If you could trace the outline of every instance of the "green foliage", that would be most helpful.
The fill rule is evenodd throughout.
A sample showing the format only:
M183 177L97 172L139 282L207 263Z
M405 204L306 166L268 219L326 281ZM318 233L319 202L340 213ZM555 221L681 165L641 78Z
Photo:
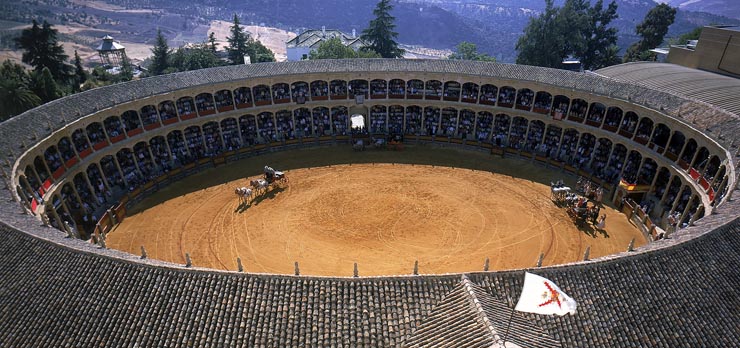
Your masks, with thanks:
M211 32L208 37L208 41L210 45L210 49L215 53L217 49L216 45L217 46L218 45L216 42L215 33L213 32Z
M223 65L221 61L216 56L209 45L205 43L193 45L193 47L185 48L181 47L171 55L171 59L169 65L177 71L188 71L214 67Z
M74 60L75 72L73 82L73 91L79 91L80 85L84 83L87 79L87 73L82 65L82 61L76 49L74 55Z
M598 0L592 7L588 0L566 0L562 8L554 7L552 0L546 0L546 9L539 17L531 19L522 36L517 43L516 48L518 52L517 63L531 65L560 68L564 59L571 56L579 59L585 69L593 70L615 63L609 55L613 54L616 50L617 30L608 26L617 16L617 4L613 1L604 9L603 0Z
M692 30L679 36L680 37L670 39L669 42L670 45L684 45L690 40L698 40L701 34L703 27L700 26L695 28Z
M45 20L40 27L36 20L33 20L32 27L22 31L20 37L15 39L16 44L23 50L22 61L34 67L34 71L41 72L44 68L48 68L54 78L60 81L66 81L69 77L73 68L66 63L68 57L64 52L63 47L59 44L57 36L58 32Z
M155 45L153 49L151 50L153 54L152 61L149 67L149 75L155 76L156 75L162 75L169 66L169 58L171 51L169 47L166 39L159 29L158 29Z
M394 30L396 26L394 22L396 17L391 16L390 12L393 8L389 0L380 0L373 12L375 19L371 20L368 27L362 32L361 39L367 43L366 50L377 52L382 58L401 58L405 52L404 50L399 48L395 40L398 35Z
M0 66L0 120L5 120L41 104L41 99L28 87L32 79L24 67L7 59Z
M230 28L231 36L227 37L227 41L229 45L227 48L229 59L233 65L244 64L244 56L248 54L247 42L252 38L250 36L240 25L239 17L235 14L233 20L234 24Z
M240 25L239 17L235 14L234 17L234 24L231 28L231 36L227 37L228 44L230 45L227 47L229 59L233 65L244 64L244 56L249 56L252 63L265 62L274 62L275 60L274 53L258 41L253 39Z
M645 60L651 60L655 57L647 50L657 47L662 43L670 25L674 22L677 9L671 7L665 3L661 3L653 8L647 13L643 22L637 25L636 30L637 34L641 36L640 40L629 47L623 59L625 62Z
M344 45L339 38L332 38L323 42L315 49L310 52L309 59L313 60L320 59L339 59L362 58L379 58L380 56L377 52L362 50L356 51L350 47Z
M121 82L125 82L130 81L133 79L134 75L133 71L133 67L129 59L126 55L123 55L121 63L121 69L118 77Z
M52 75L50 69L45 68L40 72L34 71L32 75L30 88L40 99L44 103L57 99L61 96L61 92Z
M486 61L490 61L494 62L496 61L495 57L492 57L486 54L478 53L477 48L475 44L469 42L463 41L456 46L455 53L451 54L447 59L467 60Z

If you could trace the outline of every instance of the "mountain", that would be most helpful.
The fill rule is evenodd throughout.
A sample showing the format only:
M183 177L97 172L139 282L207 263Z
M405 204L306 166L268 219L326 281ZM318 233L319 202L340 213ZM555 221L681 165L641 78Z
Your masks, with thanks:
M736 19L740 19L740 1L736 0L664 0L655 2L664 2L673 7L677 7L683 10L690 11L705 12L728 17Z
M205 40L210 23L216 20L231 21L234 13L239 14L242 24L256 24L294 31L326 27L360 34L372 18L377 0L257 0L240 1L228 0L105 0L96 1L75 0L25 0L21 1L0 1L0 19L28 24L32 18L49 19L53 24L80 23L94 29L87 37L101 37L100 32L108 30L118 33L117 38L150 46L157 29L161 29L174 45ZM539 15L544 9L545 0L395 0L392 13L395 17L400 43L448 50L463 41L475 43L480 51L496 57L499 61L512 62L516 59L515 45L531 17ZM738 7L739 0L683 0L675 22L669 29L668 37L676 37L699 26L714 24L729 24L740 25L740 20L720 16L716 14L687 10L692 6L699 6L706 11L725 12L723 6ZM617 0L619 18L612 23L619 31L618 45L623 51L638 39L634 31L636 26L656 3L652 0ZM555 0L556 7L561 5L565 0ZM668 0L679 4L680 0Z

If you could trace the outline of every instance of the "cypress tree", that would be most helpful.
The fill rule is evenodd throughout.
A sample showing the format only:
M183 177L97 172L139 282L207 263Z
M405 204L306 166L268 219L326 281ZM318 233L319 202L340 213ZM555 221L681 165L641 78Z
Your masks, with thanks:
M153 49L151 50L153 54L152 62L149 68L149 75L159 75L163 74L165 70L169 67L169 56L171 52L166 39L158 28L157 35L155 45Z
M394 31L395 27L395 18L389 14L393 7L388 0L380 0L373 12L375 19L371 20L368 28L363 31L361 38L368 45L363 49L374 51L381 55L384 58L401 58L405 52L404 50L399 48L395 39L399 34Z

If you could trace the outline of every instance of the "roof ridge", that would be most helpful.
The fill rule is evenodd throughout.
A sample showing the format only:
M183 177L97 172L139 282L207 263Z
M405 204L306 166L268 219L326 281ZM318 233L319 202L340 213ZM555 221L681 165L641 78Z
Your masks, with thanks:
M482 306L475 291L474 284L464 273L461 277L461 282L468 295L468 300L475 309L477 317L481 320L483 325L486 329L492 336L493 340L499 345L501 345L497 342L501 342L502 338L498 333L496 329L491 322L485 310Z

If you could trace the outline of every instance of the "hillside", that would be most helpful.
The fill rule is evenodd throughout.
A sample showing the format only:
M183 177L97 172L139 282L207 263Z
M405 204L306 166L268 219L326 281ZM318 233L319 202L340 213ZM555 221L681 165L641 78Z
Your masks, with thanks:
M736 19L740 19L740 1L734 0L662 0L658 2L665 2L674 7L678 7L683 10L692 11L705 12L728 17Z
M32 18L44 18L58 26L71 28L64 38L70 45L74 44L92 58L90 50L101 36L109 34L144 57L149 54L157 29L161 29L173 48L188 42L203 42L210 31L216 31L219 40L224 41L227 34L224 30L236 12L243 23L282 59L284 52L283 42L293 32L325 26L350 32L354 29L359 34L371 19L376 0L355 0L349 7L347 1L333 0L251 0L247 3L227 0L193 0L186 2L178 0L21 0L16 2L0 2L0 48L9 48L8 38L18 31L18 26L28 24ZM516 59L515 44L531 17L539 14L544 8L544 0L403 0L393 3L400 43L426 50L443 50L452 48L463 40L477 44L480 51L495 56L499 61L512 62ZM724 12L724 4L736 4L727 10L728 16L739 2L735 0L684 0L675 22L670 28L668 37L676 37L698 26L713 24L740 24L740 20L723 17L710 13L685 10L697 5L705 11ZM654 0L617 0L619 18L612 23L619 31L619 45L623 50L638 39L634 33L634 28L655 4ZM563 0L556 0L556 5L562 4ZM15 54L6 50L4 55Z

